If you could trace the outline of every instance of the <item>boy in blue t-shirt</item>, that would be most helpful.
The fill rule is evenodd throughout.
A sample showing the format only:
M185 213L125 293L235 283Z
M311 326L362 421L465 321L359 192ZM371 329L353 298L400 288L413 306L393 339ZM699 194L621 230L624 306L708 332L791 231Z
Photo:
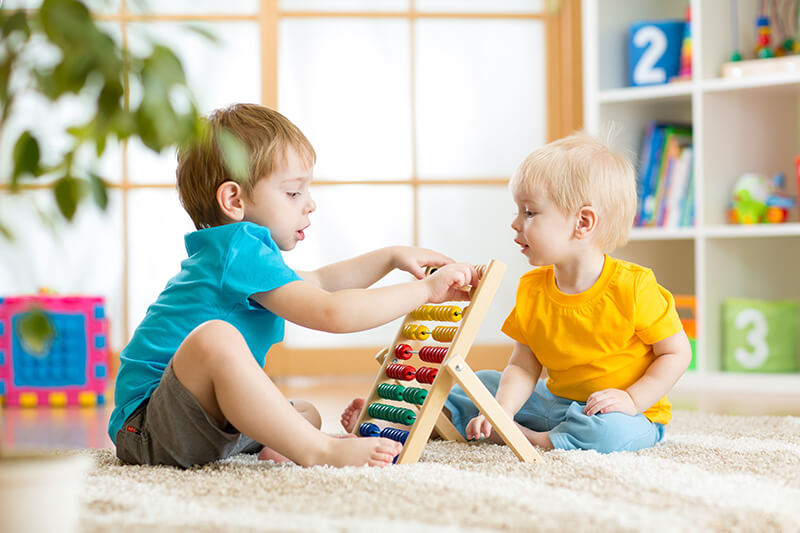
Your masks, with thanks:
M250 178L239 183L230 176L215 141L181 149L178 156L177 183L180 199L198 230L185 236L188 257L154 303L120 355L121 363L115 386L115 406L108 428L120 459L132 464L166 464L184 467L211 462L241 452L259 452L259 458L303 464L387 466L400 450L400 443L384 438L335 438L320 432L320 415L308 401L287 401L263 370L268 349L283 338L284 318L306 327L329 332L351 332L374 328L404 315L423 303L468 299L464 287L478 281L474 269L430 250L408 247L387 247L310 272L295 272L284 263L280 252L293 249L302 239L316 205L309 192L316 152L301 131L281 114L260 105L238 104L211 114L209 140L224 129L236 136L250 152ZM414 274L416 281L378 288L367 288L395 268ZM424 265L441 266L432 276L424 277Z

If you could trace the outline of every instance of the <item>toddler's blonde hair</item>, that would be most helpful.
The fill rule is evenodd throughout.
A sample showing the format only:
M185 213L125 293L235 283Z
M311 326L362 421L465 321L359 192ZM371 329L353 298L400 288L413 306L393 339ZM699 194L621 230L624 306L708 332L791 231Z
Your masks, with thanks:
M576 215L581 207L591 206L599 213L595 241L604 252L610 252L626 243L635 217L637 199L635 170L628 158L612 149L604 142L583 132L576 133L550 143L532 152L519 166L510 180L510 189L515 196L526 196L537 190L545 190L550 198L565 215Z
M250 173L246 180L239 182L248 196L258 180L270 175L285 158L287 148L292 147L309 167L314 165L316 156L314 148L299 128L277 111L258 104L237 104L214 111L208 118L208 128L204 139L199 143L180 148L178 154L177 187L181 202L198 229L221 225L230 222L221 210L216 198L216 192L220 185L228 181L236 181L225 164L218 142L218 132L223 129L238 138L249 152Z

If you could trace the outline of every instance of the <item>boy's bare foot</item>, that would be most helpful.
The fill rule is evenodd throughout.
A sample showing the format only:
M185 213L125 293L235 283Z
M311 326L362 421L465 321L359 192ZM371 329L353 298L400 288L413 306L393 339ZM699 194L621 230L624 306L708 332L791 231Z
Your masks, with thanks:
M317 463L340 467L345 466L374 466L383 467L391 465L394 457L402 451L402 444L389 439L377 437L368 438L353 438L331 439L326 456Z
M351 402L345 409L341 415L341 424L348 433L352 433L365 404L365 398L354 398Z
M258 455L258 459L262 461L271 460L277 463L292 462L291 460L275 451L265 446L262 449Z

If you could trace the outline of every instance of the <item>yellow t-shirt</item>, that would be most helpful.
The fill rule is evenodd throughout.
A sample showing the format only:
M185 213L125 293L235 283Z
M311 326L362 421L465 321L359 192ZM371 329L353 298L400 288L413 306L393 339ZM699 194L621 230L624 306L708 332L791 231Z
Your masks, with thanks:
M515 306L505 321L501 330L515 340L528 346L548 372L547 386L552 394L584 403L591 393L608 388L625 389L641 378L655 358L651 345L682 330L672 295L657 283L652 270L605 255L603 270L597 282L587 291L572 295L561 292L556 285L553 265L536 268L522 276L518 287ZM667 425L671 419L671 405L665 396L643 413L651 421Z

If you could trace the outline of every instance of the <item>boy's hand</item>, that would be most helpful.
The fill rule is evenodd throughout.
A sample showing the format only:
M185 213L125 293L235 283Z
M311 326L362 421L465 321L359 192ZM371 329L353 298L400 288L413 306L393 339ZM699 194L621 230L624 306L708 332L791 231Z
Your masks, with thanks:
M483 414L480 414L469 421L465 429L467 439L470 440L481 438L487 438L491 435L492 429L491 423L487 420Z
M469 286L474 285L478 283L478 276L476 270L470 264L462 263L451 263L440 268L430 276L423 281L428 284L429 291L428 302L433 303L439 303L451 301L465 300L469 300Z
M411 273L418 279L423 279L425 276L425 266L432 266L436 267L454 263L453 259L429 249L405 246L398 246L393 250L392 259L392 263L395 268Z
M626 391L618 389L606 389L590 394L585 405L584 412L588 417L598 413L603 414L613 412L619 412L633 416L639 413L632 398Z

